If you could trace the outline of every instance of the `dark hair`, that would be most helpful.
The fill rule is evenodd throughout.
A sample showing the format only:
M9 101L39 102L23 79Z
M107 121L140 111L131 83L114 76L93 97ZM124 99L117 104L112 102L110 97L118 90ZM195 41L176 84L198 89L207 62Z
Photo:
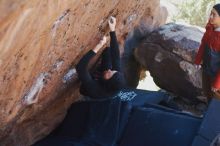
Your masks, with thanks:
M116 72L110 79L106 81L107 87L113 90L120 90L125 87L125 80L123 74L119 72Z
M217 12L220 17L220 4L217 4L213 6L213 7Z

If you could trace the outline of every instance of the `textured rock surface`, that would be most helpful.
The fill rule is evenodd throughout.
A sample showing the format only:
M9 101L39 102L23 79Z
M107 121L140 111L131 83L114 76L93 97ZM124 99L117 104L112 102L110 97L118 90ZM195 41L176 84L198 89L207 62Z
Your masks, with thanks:
M108 31L106 20L110 15L116 16L118 20L117 30L120 42L123 43L123 39L135 24L137 24L142 16L151 16L150 11L160 4L158 0L126 0L126 2L122 0L71 0L50 0L46 1L34 0L0 0L0 7L0 74L0 145L8 146L19 145L29 145L48 134L63 118L67 109L71 103L79 98L78 89L78 84L74 66L83 54L96 45L100 37Z
M201 39L203 34L203 32L196 28L170 23L171 24L164 25L150 34L150 35L146 37L140 46L135 51L136 60L148 70L149 70L156 84L160 87L167 90L177 94L177 95L191 98L196 96L201 95L201 70L196 69L193 63L194 58L197 50L200 44Z
M165 24L168 13L167 9L164 7L156 7L156 9L149 9L141 19L141 20L138 26L132 31L131 31L126 39L125 44L124 50L125 49L122 57L122 61L123 69L128 86L131 87L136 88L139 82L140 78L141 71L142 69L141 64L137 62L134 55L134 51L145 37L149 35L152 31L156 29L160 26L164 24Z

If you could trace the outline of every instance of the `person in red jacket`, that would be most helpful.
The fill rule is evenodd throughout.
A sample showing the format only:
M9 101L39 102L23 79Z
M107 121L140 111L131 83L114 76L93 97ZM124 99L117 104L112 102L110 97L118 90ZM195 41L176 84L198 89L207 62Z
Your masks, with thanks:
M199 65L202 64L202 71L203 69L202 78L202 86L204 93L204 95L208 97L208 99L212 98L214 96L218 98L220 98L220 4L215 4L217 5L214 5L210 15L209 20L206 26L206 31L202 39L202 41L195 59L195 64Z

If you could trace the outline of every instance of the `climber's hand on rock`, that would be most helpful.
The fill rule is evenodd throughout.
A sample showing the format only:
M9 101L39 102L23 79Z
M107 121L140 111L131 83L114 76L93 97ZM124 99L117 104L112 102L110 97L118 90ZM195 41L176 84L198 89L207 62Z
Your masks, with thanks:
M108 21L109 26L110 30L111 31L115 31L116 23L116 18L112 16L111 16L109 20Z
M107 37L105 35L96 46L93 50L96 54L104 45L105 45L107 41Z

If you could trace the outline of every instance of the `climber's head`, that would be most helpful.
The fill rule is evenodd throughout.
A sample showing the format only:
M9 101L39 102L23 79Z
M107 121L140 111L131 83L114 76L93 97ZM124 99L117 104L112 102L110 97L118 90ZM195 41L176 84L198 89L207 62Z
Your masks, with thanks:
M216 4L215 6L214 4L212 11L211 9L210 19L209 20L212 25L217 28L218 27L220 27L220 4Z

